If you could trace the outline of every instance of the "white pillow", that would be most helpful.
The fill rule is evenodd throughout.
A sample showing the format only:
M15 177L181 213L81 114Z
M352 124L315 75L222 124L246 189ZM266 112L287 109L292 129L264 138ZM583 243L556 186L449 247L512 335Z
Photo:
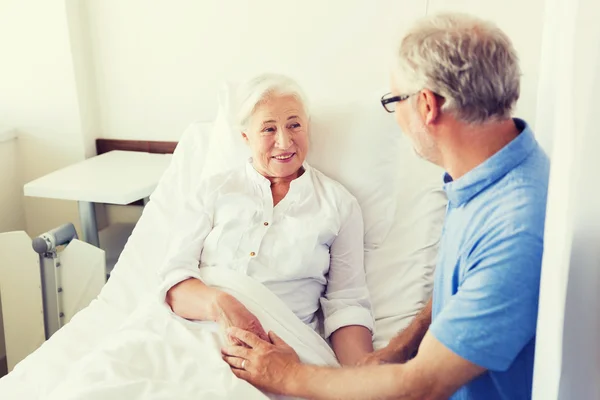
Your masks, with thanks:
M391 228L388 235L379 247L365 252L365 264L367 279L372 301L375 320L374 345L376 349L383 347L400 331L405 329L430 298L433 286L433 276L437 259L438 248L446 211L447 199L442 187L442 169L417 157L406 140L399 153L401 165L396 172L396 186L399 191L394 198L396 205Z
M312 113L312 121L311 148L308 155L309 163L330 177L343 184L357 199L361 207L365 226L365 250L377 248L384 240L390 229L396 206L394 195L398 191L396 175L401 160L397 157L401 145L402 137L393 116L385 112L379 102L380 92L363 100L338 106L322 106Z
M247 161L251 154L249 149L242 139L241 132L235 131L233 121L235 90L235 85L229 83L225 83L219 93L218 100L219 105L217 115L210 133L208 150L205 164L202 173L202 179L238 167Z

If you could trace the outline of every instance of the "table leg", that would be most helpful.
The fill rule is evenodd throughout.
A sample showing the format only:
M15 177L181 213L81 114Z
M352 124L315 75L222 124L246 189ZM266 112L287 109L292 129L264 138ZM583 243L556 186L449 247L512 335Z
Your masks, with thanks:
M95 210L94 203L88 202L79 201L78 203L79 211L83 240L88 243L97 247L99 247L99 235L97 227L96 215Z

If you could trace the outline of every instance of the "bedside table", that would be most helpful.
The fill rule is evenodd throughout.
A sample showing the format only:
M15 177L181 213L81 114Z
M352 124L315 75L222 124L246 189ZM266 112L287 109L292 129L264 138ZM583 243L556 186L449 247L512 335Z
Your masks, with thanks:
M157 185L162 175L167 168L172 158L172 154L154 154L142 152L124 151L115 150L85 160L58 170L24 185L24 192L25 196L78 201L83 240L99 248L99 235L97 227L94 203L99 203L119 205L126 205L139 200L146 201Z

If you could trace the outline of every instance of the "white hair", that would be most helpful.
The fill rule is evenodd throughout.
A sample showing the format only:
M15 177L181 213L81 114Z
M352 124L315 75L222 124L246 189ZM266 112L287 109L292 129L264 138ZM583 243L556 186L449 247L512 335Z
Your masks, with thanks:
M510 118L514 106L519 97L521 72L518 63L518 57L508 36L492 23L468 15L467 14L440 14L422 19L406 34L401 43L398 55L399 80L412 86L405 89L415 92L427 88L446 99L442 109L449 112L463 122L475 124Z
M299 101L308 118L308 107L307 99L303 91L300 87L293 79L281 74L265 73L254 78L241 85L238 91L237 98L238 111L236 117L236 122L239 129L243 131L247 129L251 117L259 105L273 95L278 96L293 96Z

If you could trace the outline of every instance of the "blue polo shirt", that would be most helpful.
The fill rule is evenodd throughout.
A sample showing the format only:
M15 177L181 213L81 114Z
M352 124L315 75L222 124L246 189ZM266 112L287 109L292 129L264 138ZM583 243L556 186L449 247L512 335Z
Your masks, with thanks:
M549 159L536 141L531 130L523 120L514 119L515 124L521 132L517 137L486 161L455 181L446 173L444 186L449 202L439 253L438 265L435 273L431 333L446 347L463 358L489 370L485 373L460 389L450 398L454 400L514 400L531 399L537 314L549 169Z

